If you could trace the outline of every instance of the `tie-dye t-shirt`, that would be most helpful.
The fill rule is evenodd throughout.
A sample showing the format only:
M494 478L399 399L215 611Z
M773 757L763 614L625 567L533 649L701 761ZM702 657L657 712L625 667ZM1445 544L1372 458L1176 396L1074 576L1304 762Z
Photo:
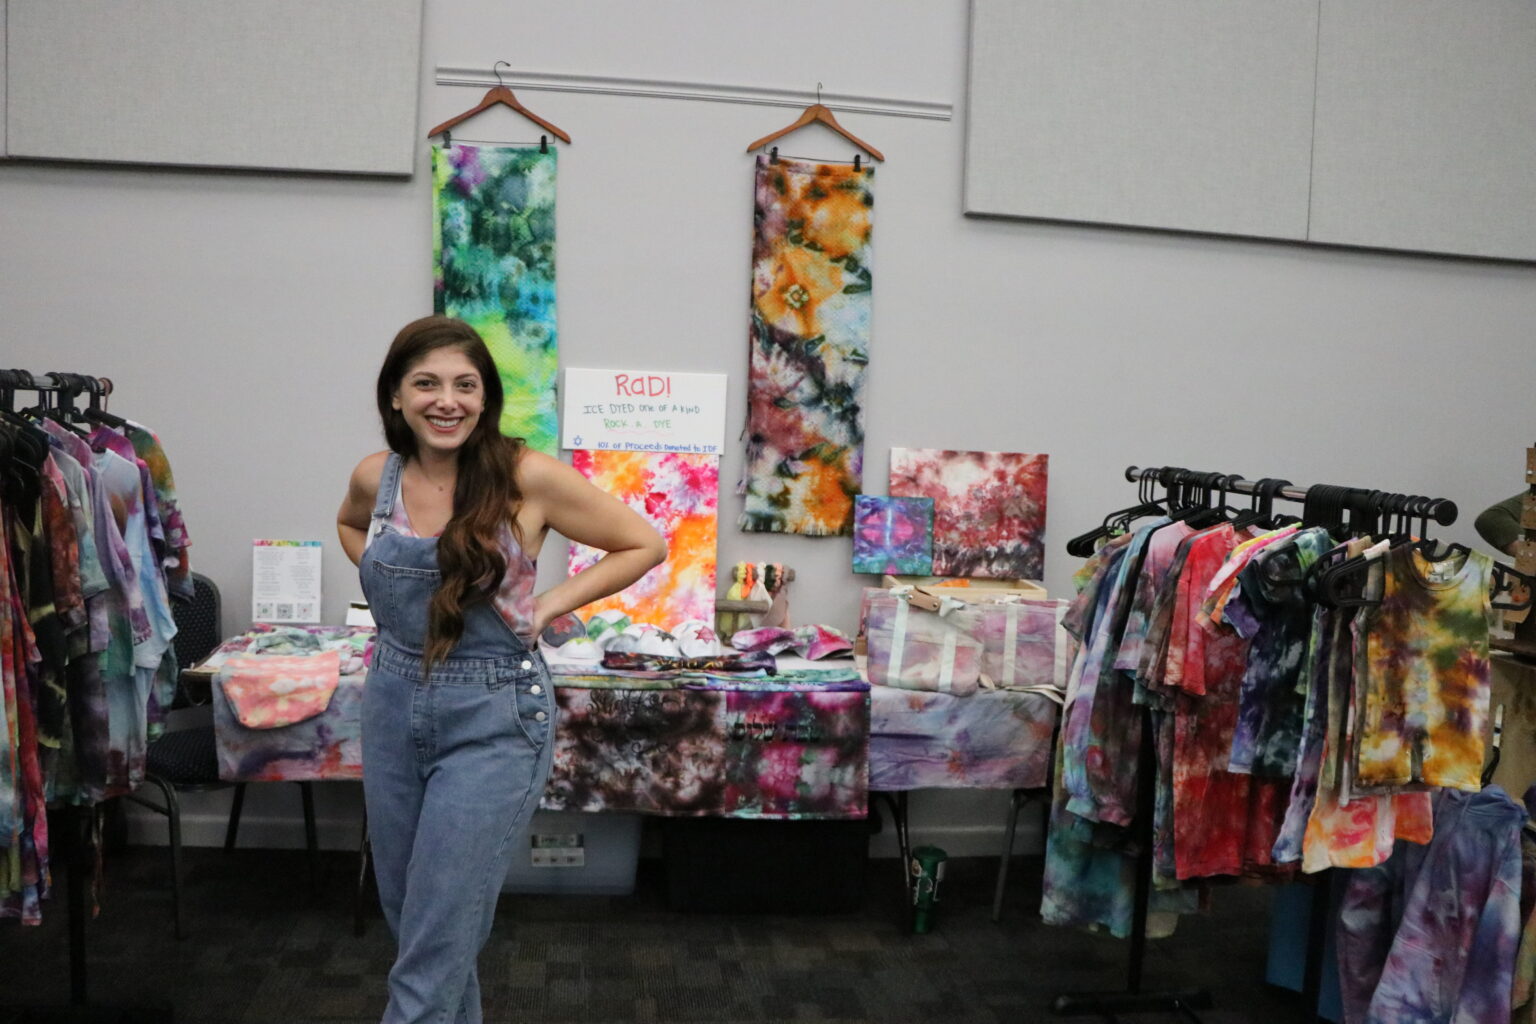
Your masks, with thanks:
M129 421L124 433L149 472L151 487L145 495L152 494L163 534L162 558L168 587L173 593L190 598L193 592L188 554L191 543L177 499L174 478L168 458L158 437L147 427Z
M1385 578L1381 603L1372 616L1367 643L1367 668L1356 779L1360 788L1398 787L1414 782L1473 791L1481 788L1485 730L1490 699L1489 633L1491 613L1489 590L1492 559L1471 550L1431 563L1414 545L1403 545L1388 552L1384 558Z
M1325 529L1311 527L1263 549L1239 574L1237 588L1226 607L1226 622L1251 640L1229 770L1285 779L1294 775L1302 731L1303 701L1297 687L1311 632L1312 616L1302 583L1307 569L1334 543Z

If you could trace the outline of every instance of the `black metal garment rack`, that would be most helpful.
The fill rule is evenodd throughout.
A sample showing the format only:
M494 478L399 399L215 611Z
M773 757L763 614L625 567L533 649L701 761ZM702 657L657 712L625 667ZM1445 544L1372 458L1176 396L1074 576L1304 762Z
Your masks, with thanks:
M173 1009L167 1005L136 1007L90 1003L86 954L89 894L99 838L96 806L65 805L49 811L54 861L63 860L67 898L70 1000L66 1007L0 1005L0 1011L20 1011L21 1019L30 1021L109 1022L113 1024L169 1024L173 1019ZM73 414L75 400L88 393L90 410L101 413L100 400L113 391L110 379L67 373L36 374L16 369L0 371L0 409L6 414L14 413L14 392L21 390L54 395L58 408Z
M1153 822L1156 768L1151 709L1143 706L1140 717L1142 733L1138 764L1135 836L1137 855L1132 927L1124 990L1059 995L1052 1004L1053 1013L1065 1017L1092 1016L1115 1023L1122 1014L1175 1013L1196 1024L1202 1020L1195 1011L1213 1006L1210 993L1203 989L1146 990L1143 986L1147 921L1153 874ZM1172 492L1177 486L1213 482L1223 491L1305 502L1311 489L1280 481L1250 480L1234 475L1203 473L1172 467L1128 467L1125 472L1127 481L1140 483L1155 482ZM1336 507L1366 516L1395 511L1448 526L1456 521L1458 507L1450 500L1351 487L1331 489ZM1314 1022L1322 975L1322 949L1329 909L1329 871L1314 876L1303 986L1303 1020Z

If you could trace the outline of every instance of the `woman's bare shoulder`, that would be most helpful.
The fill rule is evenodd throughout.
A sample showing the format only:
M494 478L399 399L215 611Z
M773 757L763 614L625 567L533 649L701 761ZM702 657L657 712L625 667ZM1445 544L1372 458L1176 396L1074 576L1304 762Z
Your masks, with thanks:
M529 483L537 484L542 481L547 480L550 474L570 469L565 463L547 454L524 446L518 454L516 469L519 486L522 488Z
M349 484L351 490L355 493L373 495L377 492L385 465L390 454L388 449L368 455L359 462L352 472Z

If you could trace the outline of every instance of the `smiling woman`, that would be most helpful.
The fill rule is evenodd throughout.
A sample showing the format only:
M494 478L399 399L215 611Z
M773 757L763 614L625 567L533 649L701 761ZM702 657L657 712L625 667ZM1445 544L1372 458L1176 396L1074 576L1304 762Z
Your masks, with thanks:
M408 427L434 449L441 448L454 452L473 431L484 407L484 390L480 372L466 354L455 349L437 349L426 356L409 371L404 386L392 396L392 407L401 413Z
M556 707L548 670L538 652L536 636L553 617L624 588L667 557L665 542L642 518L569 467L500 433L503 387L485 344L470 326L448 317L427 317L409 324L396 336L380 370L375 393L389 450L366 457L355 469L337 520L343 546L361 569L362 585L380 632L363 695L364 791L381 903L400 948L389 978L388 1021L481 1020L475 959L490 930L497 897L518 832L527 824L549 772ZM535 560L549 529L607 553L590 567L535 597Z

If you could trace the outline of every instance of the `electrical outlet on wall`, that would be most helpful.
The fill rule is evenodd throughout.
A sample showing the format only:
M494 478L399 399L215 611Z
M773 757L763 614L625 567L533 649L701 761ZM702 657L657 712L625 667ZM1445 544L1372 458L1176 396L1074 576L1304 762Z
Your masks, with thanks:
M562 833L558 834L533 834L530 838L531 848L531 867L558 868L579 868L585 865L585 852L582 833Z

